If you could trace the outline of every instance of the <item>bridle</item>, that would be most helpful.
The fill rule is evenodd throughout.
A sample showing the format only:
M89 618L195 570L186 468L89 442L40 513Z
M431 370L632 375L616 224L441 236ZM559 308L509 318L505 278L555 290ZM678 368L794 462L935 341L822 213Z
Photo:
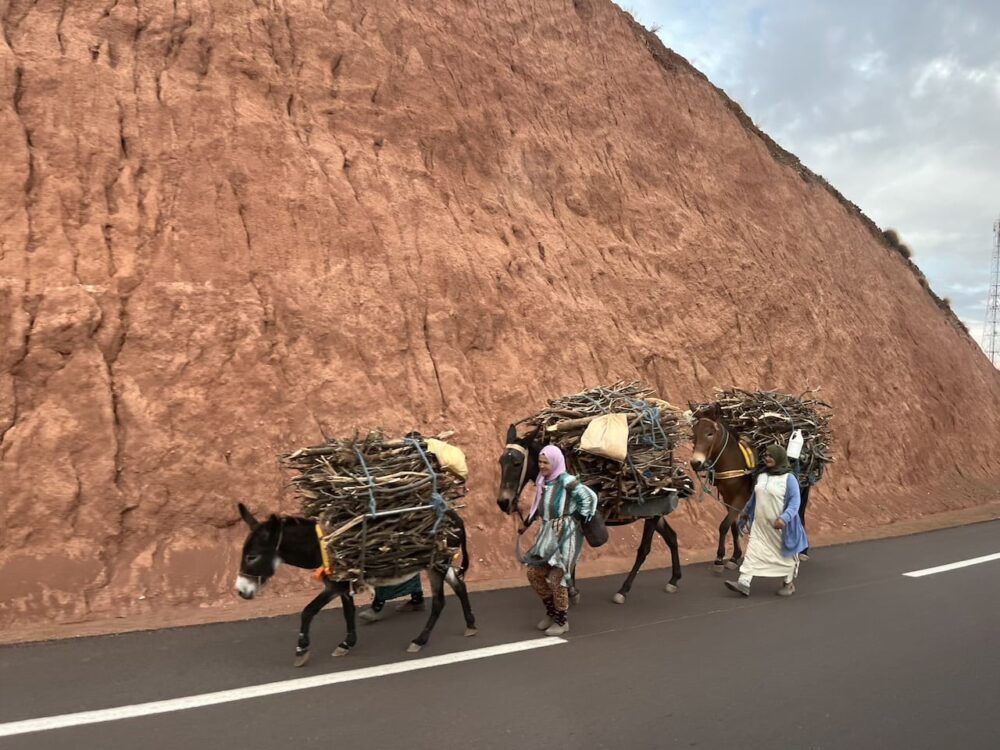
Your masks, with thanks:
M529 460L529 452L526 447L516 443L510 443L505 446L505 452L509 450L521 454L522 458L522 464L519 478L512 505L511 514L516 513L520 518L523 526L525 520L519 509L519 498L526 484Z
M274 549L274 554L277 558L282 543L285 524L285 520L281 518L278 539ZM240 575L250 579L256 579L258 588L264 586L264 577L261 575L254 575L241 572Z
M721 493L713 494L708 486L716 487L717 481L747 476L753 472L741 469L729 471L719 474L715 472L715 468L724 455L730 439L731 431L724 423L719 420L710 419L724 434L724 441L714 460L695 472L696 477L701 487L699 498L707 494L724 506L728 509L739 514L741 510L725 502L721 497ZM718 442L718 435L715 435L709 447L706 459ZM702 473L704 473L708 483L702 480Z
M715 420L711 420L723 433L725 438L722 446L718 452L714 460L707 465L703 465L701 469L697 473L714 474L715 468L723 456L728 446L730 435L729 429L721 422ZM718 441L717 433L713 438L713 440L709 447L709 455Z

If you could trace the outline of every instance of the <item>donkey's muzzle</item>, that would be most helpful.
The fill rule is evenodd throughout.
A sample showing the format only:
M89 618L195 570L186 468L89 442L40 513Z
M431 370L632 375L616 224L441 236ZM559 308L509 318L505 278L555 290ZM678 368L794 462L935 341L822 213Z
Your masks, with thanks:
M240 597L246 600L253 599L258 590L259 586L256 582L244 574L240 574L237 578L235 587Z

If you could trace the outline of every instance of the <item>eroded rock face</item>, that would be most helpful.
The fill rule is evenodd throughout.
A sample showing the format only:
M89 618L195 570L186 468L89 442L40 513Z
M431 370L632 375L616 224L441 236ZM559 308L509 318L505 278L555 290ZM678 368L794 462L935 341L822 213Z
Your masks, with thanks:
M457 429L473 472L468 510L477 578L511 573L510 530L493 503L497 458L507 423L535 410L549 397L620 377L647 379L671 400L701 399L715 386L799 388L820 384L837 409L840 463L814 497L813 529L872 525L962 505L964 495L919 492L928 482L994 484L1000 477L1000 379L969 338L939 309L907 262L883 243L856 210L755 131L727 99L681 59L661 48L606 0L381 3L289 1L264 8L241 2L7 2L0 5L5 44L0 44L0 408L2 500L0 538L0 625L130 614L229 597L243 531L233 507L240 498L258 509L295 510L274 457L281 450L380 424L393 431ZM712 543L720 512L710 503L690 504L675 516L683 545ZM626 553L636 536L628 530L604 554ZM278 586L304 589L307 579L285 574Z

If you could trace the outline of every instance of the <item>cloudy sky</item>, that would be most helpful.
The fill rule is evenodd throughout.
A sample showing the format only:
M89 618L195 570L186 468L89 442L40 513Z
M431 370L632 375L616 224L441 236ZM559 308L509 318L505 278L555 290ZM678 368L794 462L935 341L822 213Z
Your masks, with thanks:
M644 26L657 28L665 44L687 58L742 106L762 129L829 181L883 227L896 227L938 294L949 299L978 342L983 326L994 220L1000 217L1000 0L619 0Z

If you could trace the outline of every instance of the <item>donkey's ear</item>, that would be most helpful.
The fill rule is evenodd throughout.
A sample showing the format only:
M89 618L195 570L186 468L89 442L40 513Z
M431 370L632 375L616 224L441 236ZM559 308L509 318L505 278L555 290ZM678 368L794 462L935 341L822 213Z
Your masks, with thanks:
M508 429L507 434L506 441L509 445L515 442L517 438L517 431L515 425L511 424Z
M268 539L279 534L281 523L280 519L277 515L272 513L267 519L259 524L261 538Z
M241 501L238 505L239 514L243 521L249 526L251 530L256 529L260 524L246 506Z

